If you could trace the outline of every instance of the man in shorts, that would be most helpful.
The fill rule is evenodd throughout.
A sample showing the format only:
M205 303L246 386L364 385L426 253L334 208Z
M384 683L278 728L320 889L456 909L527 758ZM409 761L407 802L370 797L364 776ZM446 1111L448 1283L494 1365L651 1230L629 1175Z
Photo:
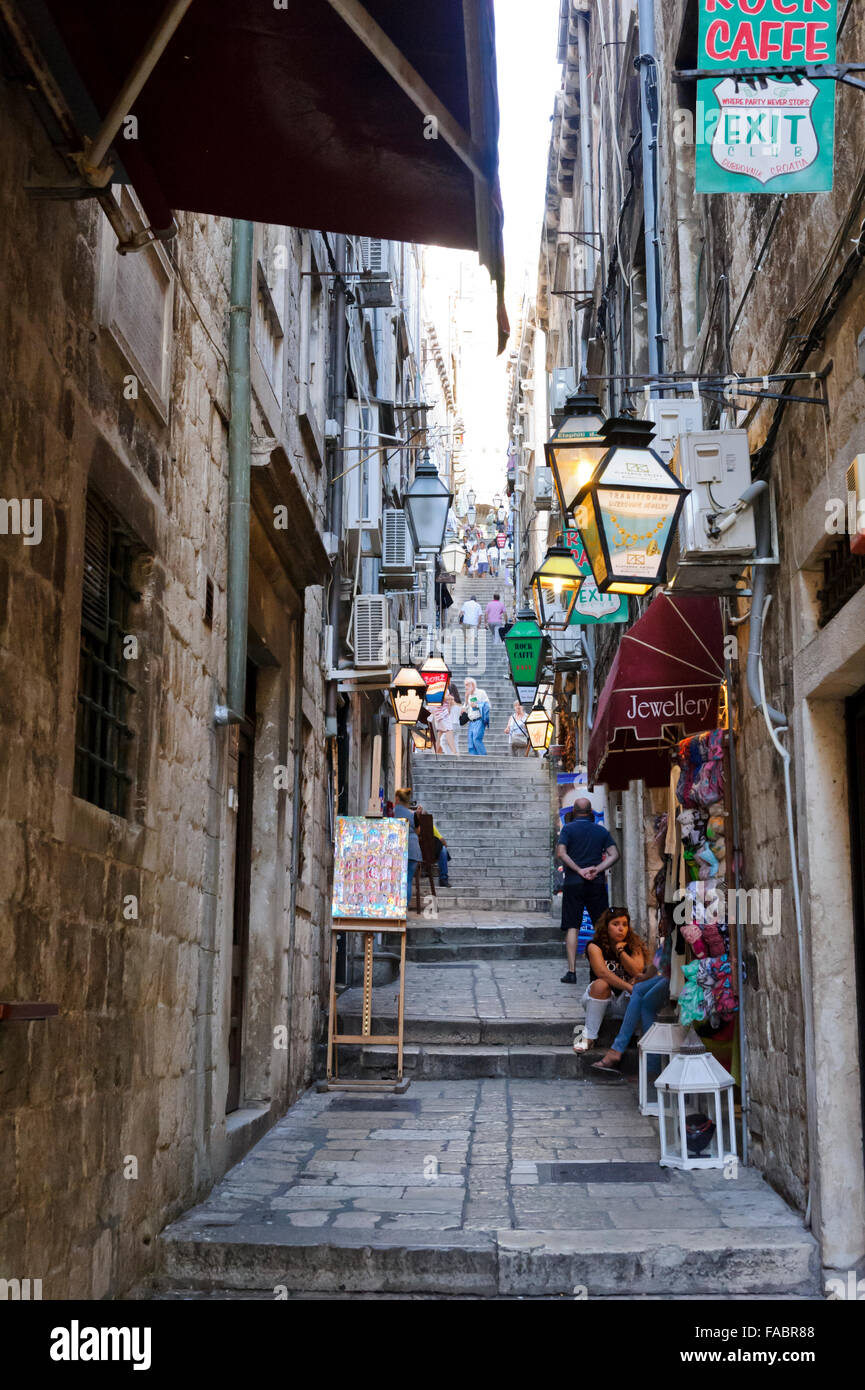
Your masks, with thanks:
M581 798L574 803L570 820L562 827L556 853L564 868L561 929L565 932L568 969L561 983L576 984L576 956L579 931L585 908L594 924L609 904L604 874L620 857L615 841L606 828L595 822L593 810L589 799Z

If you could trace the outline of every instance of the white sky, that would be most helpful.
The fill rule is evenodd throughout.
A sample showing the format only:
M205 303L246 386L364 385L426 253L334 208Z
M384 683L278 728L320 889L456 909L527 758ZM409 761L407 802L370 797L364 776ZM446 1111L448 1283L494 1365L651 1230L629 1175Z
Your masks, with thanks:
M523 290L535 291L554 95L561 83L561 69L556 60L559 0L495 0L500 118L500 176L503 196L507 308L512 330L511 341L500 358L496 357L495 291L471 254L438 250L426 252L425 262L435 322L442 325L437 299L448 289L461 291L457 307L460 335L459 406L466 421L466 459L468 478L481 502L489 501L494 492L505 489L507 448L506 415L506 370L508 353L516 346L515 334Z

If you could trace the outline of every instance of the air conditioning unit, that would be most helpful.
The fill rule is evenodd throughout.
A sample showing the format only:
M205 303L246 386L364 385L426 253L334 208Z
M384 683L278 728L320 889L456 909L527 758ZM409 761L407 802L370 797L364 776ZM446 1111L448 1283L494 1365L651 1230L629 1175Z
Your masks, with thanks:
M847 470L846 481L851 550L858 555L865 554L865 454L859 454L853 460Z
M553 485L551 468L546 466L537 466L534 471L534 501L537 511L550 511L552 507Z
M384 582L397 583L402 587L413 582L414 568L414 546L405 512L401 509L385 508L383 514L381 571Z
M553 413L563 408L568 397L576 393L577 389L577 375L574 367L554 368L551 375L549 411Z
M678 437L683 434L702 431L704 424L702 400L691 397L679 399L650 399L645 407L644 418L655 423L655 434L651 445L669 467Z
M685 501L679 524L679 555L676 574L670 585L674 592L713 593L734 593L744 569L753 558L756 550L756 533L753 509L749 507L736 515L728 528L712 534L709 520L735 504L752 482L747 432L742 429L681 434L670 466L684 484L691 490Z
M351 552L356 556L358 544L364 556L380 556L382 543L382 475L378 408L349 398L346 403L343 437L343 519L344 533Z
M355 665L359 668L381 668L390 666L391 635L390 630L390 607L387 597L383 595L361 594L355 598L353 617L353 637L355 656Z

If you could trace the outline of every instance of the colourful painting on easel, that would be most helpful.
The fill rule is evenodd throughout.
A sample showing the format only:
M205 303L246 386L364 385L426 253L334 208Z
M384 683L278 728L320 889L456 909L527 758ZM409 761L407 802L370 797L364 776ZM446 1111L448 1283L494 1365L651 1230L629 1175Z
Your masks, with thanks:
M339 817L337 821L332 912L333 918L358 918L374 920L405 920L407 907L406 899L408 844L408 821L404 819Z

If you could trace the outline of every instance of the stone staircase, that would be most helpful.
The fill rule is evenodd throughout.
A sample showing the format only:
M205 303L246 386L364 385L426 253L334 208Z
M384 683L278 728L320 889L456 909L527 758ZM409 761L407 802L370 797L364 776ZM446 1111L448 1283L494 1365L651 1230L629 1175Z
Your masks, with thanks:
M466 727L457 733L460 757L429 752L413 755L412 781L415 797L433 816L450 849L449 888L437 888L437 909L446 912L453 910L548 914L551 900L551 815L548 763L530 751L529 757L511 755L504 730L515 701L504 644L484 629L476 635L468 630L464 649L447 653L457 691L463 696L466 677L471 675L488 695L492 721L485 737L486 757L468 755ZM456 617L464 600L474 594L483 607L498 592L513 614L513 591L498 580L460 576L455 586L450 633L460 634ZM486 936L486 947L514 948L516 955L555 955L556 932L548 921L517 939L513 932L496 942ZM415 959L436 959L457 943L427 942L417 928L410 929L410 955ZM421 883L422 897L429 890L425 877ZM470 949L457 954L472 954L471 942L461 942ZM433 948L435 955L415 954ZM501 949L500 958L508 958L508 950Z

